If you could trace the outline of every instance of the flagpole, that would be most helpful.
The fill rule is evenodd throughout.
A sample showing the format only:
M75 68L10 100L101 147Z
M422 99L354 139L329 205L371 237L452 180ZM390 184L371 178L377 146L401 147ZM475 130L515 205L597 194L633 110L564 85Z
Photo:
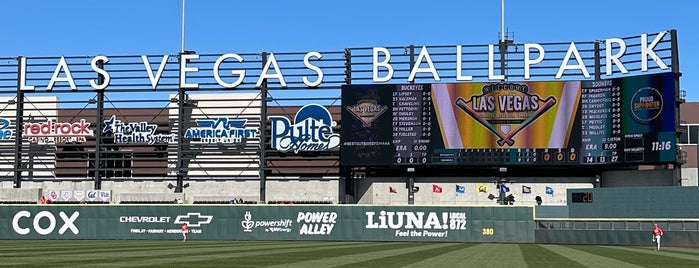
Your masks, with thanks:
M501 38L500 40L503 44L505 41L505 2L504 0L501 0Z
M181 28L181 53L184 53L185 49L185 0L182 0L182 9Z

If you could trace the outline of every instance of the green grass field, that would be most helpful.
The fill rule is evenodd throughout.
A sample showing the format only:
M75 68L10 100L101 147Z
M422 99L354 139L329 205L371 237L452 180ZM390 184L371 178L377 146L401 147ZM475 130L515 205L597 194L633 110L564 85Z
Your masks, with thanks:
M0 240L0 266L33 267L566 267L699 267L699 248L686 248L666 247L657 253L652 247L568 245L452 243L400 242L328 242L306 241L302 242L274 241L189 241L185 243L177 241L89 240Z

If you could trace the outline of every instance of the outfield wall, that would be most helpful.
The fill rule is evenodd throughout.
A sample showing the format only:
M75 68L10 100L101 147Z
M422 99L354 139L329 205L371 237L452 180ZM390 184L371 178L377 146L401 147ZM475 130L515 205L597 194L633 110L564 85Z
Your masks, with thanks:
M322 240L345 241L425 241L534 243L533 207L507 207L503 206L483 207L389 206L305 206L301 205L285 206L261 205L246 206L230 205L212 206L180 205L119 205L73 205L63 206L41 205L23 206L0 206L0 239L156 239L160 240L181 239L180 225L185 221L189 221L191 234L187 238L197 240Z
M648 226L650 227L643 230L566 230L538 229L535 231L536 243L555 244L585 244L620 245L651 246L655 244L652 240L652 226ZM669 230L665 227L661 242L663 246L689 246L696 247L699 243L699 231L695 230ZM651 225L650 223L645 225Z
M0 205L0 239L97 239L178 240L182 238L180 228L183 222L189 222L191 234L187 237L192 240L317 240L340 241L402 241L528 243L632 245L650 245L652 223L658 223L666 231L662 243L667 246L699 246L699 219L642 219L618 218L614 219L534 218L534 212L545 207L504 206L472 207L450 206L442 207L434 206L276 205L36 205Z
M681 246L699 246L699 209L693 201L699 194L699 187L657 186L653 187L634 187L567 189L567 214L559 209L553 209L545 207L537 207L535 212L536 222L536 243L631 245L647 245L652 244L651 240L653 224L657 224L665 231L662 240L662 245Z
M580 189L568 189L567 194L569 201L569 217L574 218L699 218L699 208L694 201L699 195L699 187L655 186L657 187L631 187ZM589 193L589 197L579 202L573 202L572 193Z

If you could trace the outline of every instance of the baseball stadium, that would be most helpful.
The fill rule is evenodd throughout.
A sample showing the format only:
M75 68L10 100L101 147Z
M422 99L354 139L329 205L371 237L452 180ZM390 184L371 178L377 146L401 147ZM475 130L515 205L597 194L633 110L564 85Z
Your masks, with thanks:
M464 266L462 256L472 256L472 265L505 267L618 266L695 265L699 259L699 212L691 200L699 194L696 170L699 103L685 103L686 92L681 89L677 29L629 36L547 43L516 43L504 33L496 44L418 45L346 48L339 51L272 52L202 54L185 49L176 54L0 57L0 246L9 266L229 266L377 267L443 265ZM665 233L662 253L654 252L651 231L656 223ZM186 243L180 243L183 223L189 226ZM497 264L482 259L484 254L503 261Z

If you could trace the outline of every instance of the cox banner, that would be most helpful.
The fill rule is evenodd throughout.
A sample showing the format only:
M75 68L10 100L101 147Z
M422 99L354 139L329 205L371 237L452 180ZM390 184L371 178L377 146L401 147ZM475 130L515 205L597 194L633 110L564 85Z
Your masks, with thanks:
M529 207L440 207L400 206L7 206L0 210L0 228L5 231L0 233L0 239L181 239L180 226L186 221L190 227L189 239L216 240L319 240L396 241L501 242L534 243L533 209Z

